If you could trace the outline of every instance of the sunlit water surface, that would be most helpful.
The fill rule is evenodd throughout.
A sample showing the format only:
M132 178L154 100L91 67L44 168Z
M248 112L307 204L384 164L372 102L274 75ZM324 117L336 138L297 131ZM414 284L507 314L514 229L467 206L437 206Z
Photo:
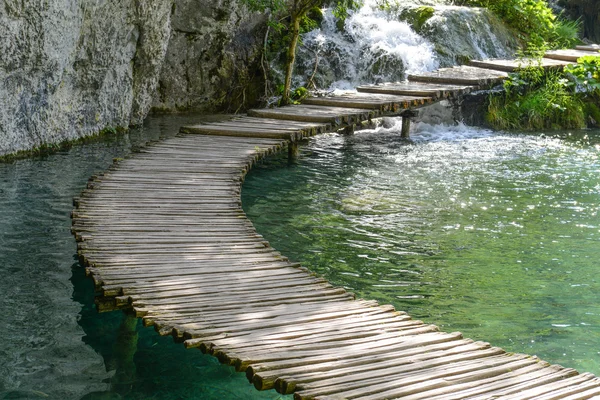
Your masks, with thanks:
M261 393L254 389L241 374L196 350L186 350L168 338L159 337L152 328L144 328L133 319L133 329L121 329L123 314L119 312L97 314L93 304L93 288L76 259L76 243L70 232L72 199L81 192L90 176L105 170L115 157L122 157L146 142L176 133L182 124L198 121L198 117L150 118L145 128L123 135L76 146L49 156L37 157L0 165L0 341L0 399L203 399L223 400L244 399L278 399L279 395L273 391Z
M280 252L362 297L378 299L446 331L459 331L474 339L488 341L507 350L535 354L551 362L600 374L600 215L600 131L590 131L546 136L542 134L502 134L474 128L418 125L410 142L400 139L396 130L364 131L352 136L322 135L303 147L298 163L289 164L284 157L274 157L252 171L244 184L243 201L245 210L258 229Z

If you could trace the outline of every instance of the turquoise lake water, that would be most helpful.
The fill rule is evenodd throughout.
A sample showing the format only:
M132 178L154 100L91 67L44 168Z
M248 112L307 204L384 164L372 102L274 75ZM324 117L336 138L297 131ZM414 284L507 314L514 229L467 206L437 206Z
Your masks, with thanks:
M162 117L149 119L145 128L133 130L131 134L105 138L47 156L31 158L0 165L0 302L0 399L84 399L89 400L112 399L153 399L272 400L283 398L273 391L260 393L240 374L196 350L186 350L170 338L158 336L153 330L134 323L133 330L119 333L124 318L122 312L98 314L93 305L93 287L76 258L76 242L70 232L72 199L84 189L89 177L105 170L115 157L122 157L148 141L175 134L182 124L198 121L198 117Z
M600 373L600 346L597 272L600 200L599 132L565 133L557 138L534 135L508 135L461 127L430 127L416 125L412 143L401 140L394 131L361 132L353 136L322 135L303 147L299 161L290 165L284 156L271 158L251 172L243 189L244 206L259 230L278 250L361 296L388 302L422 320L515 351L524 351L570 367ZM256 392L243 375L194 350L188 350L127 319L119 312L96 314L93 303L93 288L76 259L76 243L70 232L71 199L83 190L89 176L107 169L114 157L123 157L146 142L174 134L182 124L197 121L199 117L158 117L149 119L146 127L121 136L109 137L50 155L0 165L0 289L3 295L0 302L0 399L279 399L277 392Z
M416 126L410 142L401 140L395 130L364 131L352 136L325 135L312 140L302 150L298 163L289 164L285 157L273 158L251 172L243 189L244 208L260 233L285 255L364 298L377 299L447 331L459 331L472 339L488 341L509 351L535 354L550 362L600 375L600 131L552 134L506 134L464 127L435 127L422 124Z

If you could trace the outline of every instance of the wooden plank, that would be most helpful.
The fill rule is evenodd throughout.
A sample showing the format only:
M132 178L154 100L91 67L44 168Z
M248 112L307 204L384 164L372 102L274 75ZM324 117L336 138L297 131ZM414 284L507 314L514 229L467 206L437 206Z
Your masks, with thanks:
M564 381L564 382L569 384L562 387L556 387L552 390L537 394L534 397L530 396L529 391L524 393L523 399L532 398L542 400L560 400L568 398L581 398L586 399L593 398L594 392L600 388L600 380L591 374L581 374L579 381L577 376ZM507 397L510 399L517 399L519 395L516 395ZM590 396L589 390L592 392Z
M451 366L446 366L431 368L426 370L403 374L400 379L394 380L389 377L375 378L352 384L343 384L296 392L295 399L303 400L312 398L319 399L331 394L335 393L337 398L360 398L366 400L406 397L418 393L424 393L435 389L446 388L452 385L463 384L478 385L478 381L513 372L521 368L527 367L538 362L534 359L516 355L514 356L496 356L486 358L480 361L462 362L455 363Z
M514 378L510 379L499 379L475 388L471 388L463 391L455 392L455 396L461 395L476 399L482 400L489 396L490 391L503 398L511 394L519 396L519 398L524 399L523 393L531 389L538 390L544 387L552 387L556 388L561 387L564 381L570 378L578 376L577 371L556 365L552 365L526 374L521 374Z
M414 82L425 82L443 84L468 85L487 87L500 83L508 77L507 72L489 70L484 68L480 68L465 65L456 67L444 68L435 71L409 75L407 80Z
M529 365L526 360L519 363L513 372L512 367L506 368L495 368L489 371L479 371L466 374L459 378L452 377L448 378L447 384L437 384L435 388L406 396L402 399L412 400L447 399L462 399L461 393L469 393L470 390L477 392L479 387L486 387L489 385L511 385L511 382L519 382L522 380L535 379L536 376L544 375L549 371L543 363L529 363ZM379 394L362 397L357 397L357 399L375 399L380 398ZM492 398L497 397L492 394ZM489 393L486 398L489 399Z
M384 364L381 368L364 371L352 369L345 374L335 377L316 380L309 382L296 382L296 388L300 391L310 390L315 392L322 388L326 391L330 391L332 386L343 386L345 391L354 388L360 388L364 382L385 381L389 380L389 376L408 375L413 375L413 382L418 382L417 374L426 377L430 370L433 378L434 374L433 371L445 371L450 366L465 366L459 371L473 371L472 366L477 364L481 368L481 363L485 363L491 360L495 360L507 361L506 356L501 356L505 353L502 349L493 347L486 349L480 349L472 351L465 351L454 354L445 355L442 353L440 357L432 358L427 358L423 360L399 359L394 362ZM441 374L438 376L445 376Z
M296 121L276 119L264 118L260 118L249 116L241 116L233 120L235 121L239 121L264 124L265 125L280 126L284 125L301 129L305 129L309 128L314 129L319 133L323 133L331 130L331 125L326 123L317 123L305 121Z
M479 342L473 342L469 340L460 340L424 346L377 355L366 354L361 357L351 360L338 360L318 363L313 365L278 369L257 370L257 366L250 366L247 371L247 376L257 388L273 385L281 393L292 393L298 384L314 382L324 379L336 378L351 373L370 371L394 366L464 353L465 352L488 349L490 344Z
M338 107L312 107L308 105L298 105L296 106L289 106L272 109L257 109L248 111L248 115L256 117L263 117L275 119L279 119L299 121L320 122L330 123L336 126L364 121L376 116L372 110L364 109L354 109Z
M357 87L357 92L362 93L397 95L412 96L413 100L411 102L413 106L421 105L430 103L432 99L444 98L458 95L459 94L467 93L475 89L475 86L469 85L438 84L423 82L410 82L387 83L378 85L365 85Z
M580 45L576 46L576 50L585 51L596 53L600 52L600 45L596 44L589 44L587 45Z
M203 125L185 126L181 128L181 133L212 135L225 136L244 137L279 138L294 141L300 138L302 135L301 131L296 132L284 132L286 131L279 132L266 129L254 128L223 126L214 124L212 125Z
M589 51L573 50L550 50L545 53L544 57L552 59L573 62L577 62L578 59L582 57L587 56L593 55Z
M488 69L507 72L514 72L521 69L533 66L536 67L542 67L546 69L561 69L567 65L571 65L574 63L567 61L557 60L546 58L540 60L530 59L500 59L478 60L470 60L469 65L480 68Z

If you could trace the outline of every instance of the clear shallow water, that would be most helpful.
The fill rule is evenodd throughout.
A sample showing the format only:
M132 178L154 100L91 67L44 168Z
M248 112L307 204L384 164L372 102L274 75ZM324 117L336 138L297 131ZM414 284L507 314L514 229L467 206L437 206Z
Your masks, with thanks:
M122 157L145 142L176 133L182 124L198 121L199 117L150 118L146 127L118 137L111 137L54 154L0 165L0 324L0 399L259 399L279 399L276 392L257 392L241 374L219 364L217 360L198 351L185 349L168 338L159 337L151 328L144 328L134 320L125 320L121 312L98 314L93 306L93 287L76 260L76 243L70 232L72 198L80 193L91 175L105 170L115 157Z
M412 135L412 142L402 141L394 130L366 131L350 136L323 135L314 139L302 149L299 162L289 165L284 157L272 158L249 174L242 193L244 208L261 233L284 254L328 278L332 283L345 287L365 298L374 298L407 311L415 318L436 324L446 331L462 331L467 337L488 341L509 351L535 354L551 362L600 374L600 215L600 131L564 133L549 138L542 134L512 135L462 127L433 127L420 124Z

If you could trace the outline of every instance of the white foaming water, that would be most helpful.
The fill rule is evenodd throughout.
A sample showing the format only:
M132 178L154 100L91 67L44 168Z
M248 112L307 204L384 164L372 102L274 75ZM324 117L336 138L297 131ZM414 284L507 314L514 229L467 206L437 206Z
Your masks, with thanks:
M411 130L411 139L415 142L428 142L451 141L459 141L463 140L487 138L498 135L498 133L488 129L468 126L462 123L458 123L457 125L449 125L445 124L433 125L425 123L416 123Z
M456 125L440 124L434 125L420 122L411 125L410 140L415 143L450 141L458 141L472 139L486 138L498 135L498 133L488 129L468 126L460 122ZM402 118L386 118L383 125L371 130L360 131L361 133L390 134L400 134L402 126Z
M360 84L403 80L407 74L435 70L438 66L432 44L416 33L407 23L392 19L390 15L378 9L373 0L367 0L361 9L350 13L345 22L344 31L339 31L336 26L336 20L330 9L325 11L322 27L304 35L298 68L304 76L310 76L314 70L315 61L318 57L318 71L315 78L318 87L324 88L348 90Z

